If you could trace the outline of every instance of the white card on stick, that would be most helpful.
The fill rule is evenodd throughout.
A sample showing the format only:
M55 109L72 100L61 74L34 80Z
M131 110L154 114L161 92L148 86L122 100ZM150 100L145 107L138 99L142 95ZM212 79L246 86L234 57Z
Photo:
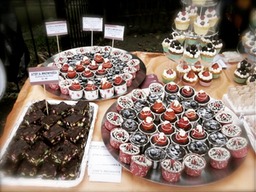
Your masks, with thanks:
M103 22L103 18L95 17L84 17L82 18L83 30L86 31L102 31Z
M47 35L50 36L56 36L68 34L67 26L67 22L65 21L55 21L51 22L47 22L45 23Z
M109 39L115 40L119 40L123 41L124 35L124 28L126 27L118 25L113 25L105 24L104 37L104 38Z
M47 84L58 83L59 79L59 70L58 68L50 67L33 67L28 69L29 73L30 84L31 83L33 85L40 85Z

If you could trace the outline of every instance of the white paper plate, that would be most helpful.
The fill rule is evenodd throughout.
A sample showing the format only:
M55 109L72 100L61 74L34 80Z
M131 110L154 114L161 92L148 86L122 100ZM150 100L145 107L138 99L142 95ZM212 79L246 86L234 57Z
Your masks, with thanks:
M1 185L24 186L34 186L55 187L62 187L64 188L73 187L77 185L82 181L84 177L88 159L89 153L90 144L92 139L93 132L98 110L98 105L93 103L89 103L92 110L92 120L90 128L86 145L84 149L84 153L82 159L80 167L79 174L76 179L72 180L59 180L36 178L14 177L8 177L3 174L4 173L0 171ZM34 102L30 102L30 103L26 105L22 111L22 113L13 128L5 144L1 150L0 157L1 160L6 151L8 146L15 135L17 130L25 115L28 109L33 103ZM48 100L46 101L50 104L57 104L61 102L63 100ZM74 105L77 101L67 101L65 100L64 102L70 105Z

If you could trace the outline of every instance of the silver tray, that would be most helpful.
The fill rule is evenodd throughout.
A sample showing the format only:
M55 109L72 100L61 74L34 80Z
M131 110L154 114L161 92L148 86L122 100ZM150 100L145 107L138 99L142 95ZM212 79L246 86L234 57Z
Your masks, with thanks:
M73 187L79 184L83 179L85 174L89 153L90 144L91 142L94 129L94 125L96 120L98 108L98 105L94 103L90 103L89 102L91 111L92 119L90 129L89 131L87 140L86 145L84 148L84 152L80 165L79 172L78 176L74 179L73 180L49 179L36 178L20 177L13 177L7 176L2 172L0 170L1 185L22 186L36 186L66 188ZM36 101L27 104L23 109L21 114L19 118L16 122L8 137L8 138L3 147L0 154L0 159L2 159L10 143L15 135L17 130L18 130L20 123L22 122L25 115L30 106ZM46 101L50 104L57 104L61 102L61 100L48 100ZM70 105L74 105L77 101L63 101L66 103Z
M146 69L145 65L141 59L140 59L136 56L124 50L116 48L112 48L112 52L116 51L121 52L125 54L128 54L132 56L132 59L138 59L140 62L140 69L141 70L137 71L135 79L132 80L132 82L131 86L127 87L127 92L123 94L126 94L130 92L134 89L140 86L143 82L146 77ZM77 50L82 48L89 51L89 50L94 47L78 47L80 48L75 48L63 51L57 54L46 60L43 64L43 66L47 66L51 63L53 63L55 58L56 58L60 55L70 51L76 54ZM47 91L53 94L62 98L62 99L71 100L70 96L62 94L58 88L58 90L54 90L49 87L49 85L45 85ZM99 95L99 98L92 101L109 100L107 99L101 98ZM119 97L121 95L116 95L116 94L111 98L110 99ZM93 46L96 47L102 48L104 47L98 46ZM84 97L81 99L86 100Z

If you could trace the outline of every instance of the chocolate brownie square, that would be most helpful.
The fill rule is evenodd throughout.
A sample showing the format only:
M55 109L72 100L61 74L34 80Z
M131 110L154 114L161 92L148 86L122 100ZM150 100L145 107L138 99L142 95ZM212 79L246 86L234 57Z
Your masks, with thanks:
M50 110L52 114L61 115L63 117L64 117L68 116L71 112L71 110L72 106L67 104L68 103L62 102L58 103L60 104L52 105L50 106Z
M86 129L83 127L75 126L77 127L72 127L65 131L65 135L68 140L74 143L76 143L79 139L84 137L87 136Z
M42 134L45 139L49 142L54 145L54 144L58 143L61 139L62 137L63 139L64 132L64 128L63 128L57 124L56 124L52 126L46 131L42 133L44 134Z
M53 162L50 156L49 156L47 157L46 157L39 169L37 173L38 176L46 179L51 179L55 178L57 174L57 170L58 166Z
M26 176L32 177L36 175L37 173L37 167L29 162L25 159L21 162L21 163L17 171L17 175Z
M71 143L70 141L66 140L63 142L61 142L54 146L51 151L51 156L53 160L55 163L63 165L70 161L76 154L77 156L78 151L79 151L77 146Z
M42 100L40 101L39 101L33 104L32 106L32 110L36 112L37 111L42 111L42 112L46 111L46 101L48 106L49 106L49 104L46 100Z
M44 160L46 156L49 151L49 146L45 144L42 140L37 141L34 145L32 145L30 150L27 150L25 156L26 154L26 159L32 164L36 166L37 166Z
M90 109L90 107L89 102L80 100L75 104L74 108L73 108L75 113L83 115L87 114Z
M16 162L18 163L12 161L12 160L7 157L3 159L1 159L0 169L4 171L5 174L10 175L15 175L18 167L19 166L19 162Z
M41 121L42 126L47 130L49 130L50 127L56 123L60 123L61 116L57 115L47 115L49 116L45 116Z
M71 115L66 117L66 118L63 119L63 122L66 126L67 127L84 126L84 123L86 119L83 115L79 114L71 114Z
M7 150L7 157L11 159L14 163L16 163L22 159L23 159L24 156L26 152L30 147L30 145L25 141L21 139L17 139L19 140L13 140Z
M37 139L40 133L41 127L42 129L41 125L37 125L33 124L29 125L25 124L21 124L16 133L17 136L26 141L29 143L33 144Z
M80 161L82 161L78 158L74 158L72 159L67 163L65 165L61 167L58 175L60 178L64 180L73 179L77 178L77 177L79 173Z
M45 114L41 111L32 111L34 112L27 113L24 117L24 118L23 122L27 124L27 125L36 124L40 124L41 121L44 117L45 119Z

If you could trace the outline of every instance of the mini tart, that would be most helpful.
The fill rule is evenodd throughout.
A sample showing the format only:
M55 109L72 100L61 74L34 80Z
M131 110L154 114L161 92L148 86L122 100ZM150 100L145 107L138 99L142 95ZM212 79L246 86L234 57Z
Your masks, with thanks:
M167 158L168 158L176 160L182 160L185 155L186 155L186 151L184 147L183 147L178 144L172 143L166 148Z
M194 97L194 100L198 102L200 106L201 105L205 105L210 101L210 97L205 91L201 90L198 92L197 93Z
M121 111L123 109L128 108L132 108L134 104L131 98L126 96L120 96L119 98L118 96L117 103L117 111Z
M207 138L207 133L199 123L197 126L190 131L190 137L194 140L206 140Z
M195 90L190 86L184 86L182 87L181 87L179 92L181 96L185 99L189 99L193 98L193 97L195 94Z
M241 126L240 128L238 125L232 124L226 124L228 125L223 125L222 129L221 130L222 133L229 138L234 137L240 136L242 132Z
M167 136L162 132L158 133L156 133L151 136L150 138L150 142L152 146L154 146L162 148L166 148L169 144L170 142Z
M184 85L195 86L198 80L198 76L191 70L187 73L186 73L182 76L182 80Z
M163 179L167 181L168 182L175 182L179 181L181 174L182 170L184 169L184 165L179 161L171 159L166 159L162 161L160 165L161 165L161 172Z
M213 79L219 78L220 75L222 71L222 67L217 63L212 64L209 68L209 71L212 73L213 77Z
M246 156L248 152L248 143L247 139L246 139L243 137L232 137L234 138L230 138L226 144L227 149L230 151L231 155L235 158L242 158Z
M128 142L129 138L129 133L125 130L121 128L115 128L110 131L110 144L113 148L118 149L119 149L119 146L123 143L124 143Z
M170 94L168 93L173 94L180 92L179 91L179 87L176 83L172 82L168 83L164 86L164 91L165 89L166 93Z
M162 79L164 84L165 83L171 82L175 80L177 75L176 76L176 71L175 71L171 69L165 70L167 69L165 69L162 74Z
M210 159L210 164L213 168L218 169L223 169L227 167L228 163L229 160L231 156L229 151L225 148L221 147L215 147L211 148L208 152L208 155Z
M143 155L135 155L131 157L131 161L130 168L131 173L136 176L145 177L147 174L149 170L152 166L152 161L148 158Z
M145 91L141 89L133 89L131 93L131 96L133 101L142 100L146 100L147 99L147 95Z
M162 123L158 125L158 130L159 132L163 132L164 134L169 135L173 133L174 132L174 128L172 124L168 121L163 121Z
M231 113L223 111L224 112L217 113L215 117L215 119L223 125L229 124L233 122L233 117Z
M223 101L221 100L213 100L209 102L207 106L208 106L209 109L215 113L217 113L223 110L224 110L225 107Z
M187 132L182 129L180 129L180 130L172 134L171 138L173 142L182 146L187 146L185 145L189 144L190 140Z
M140 151L139 147L136 146L130 143L124 143L119 146L119 160L124 163L126 164L130 164L131 160L131 157L134 155L138 155Z
M196 177L201 175L202 172L206 165L206 162L205 158L197 154L193 153L189 153L184 157L183 161L185 173L190 176Z

